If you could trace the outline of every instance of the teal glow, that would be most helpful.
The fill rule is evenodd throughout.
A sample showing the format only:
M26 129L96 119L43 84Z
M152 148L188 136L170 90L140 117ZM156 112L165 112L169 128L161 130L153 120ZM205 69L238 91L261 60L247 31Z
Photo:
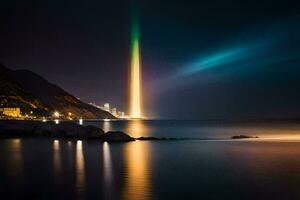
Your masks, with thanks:
M206 70L213 68L222 66L239 61L243 59L245 59L250 56L249 48L237 48L235 49L228 50L221 52L220 52L204 58L200 58L200 59L187 66L186 68L181 71L181 75L186 76L190 75Z

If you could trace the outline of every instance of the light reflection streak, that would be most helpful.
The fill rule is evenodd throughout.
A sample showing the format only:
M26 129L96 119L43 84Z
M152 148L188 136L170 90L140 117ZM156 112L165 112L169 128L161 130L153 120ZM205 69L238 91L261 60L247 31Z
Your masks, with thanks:
M112 189L113 179L113 174L111 157L110 148L108 143L106 142L104 142L103 145L103 169L104 187L104 195L105 199L113 199L113 193Z
M23 164L24 162L22 152L22 143L21 139L10 139L9 141L8 139L8 144L10 152L9 152L10 154L8 162L8 168L7 170L13 180L16 181L22 177L23 171Z
M78 140L76 146L76 187L77 193L79 197L83 197L85 193L85 163L84 159L83 148L82 141L80 140Z
M111 131L112 127L112 125L110 121L104 121L103 124L103 131L106 132Z
M54 172L55 179L60 185L61 181L60 179L62 176L61 172L62 172L61 160L60 149L60 145L59 140L54 140L53 143L53 156Z
M231 132L235 131L234 134L242 133L246 135L255 136L259 136L259 138L256 138L255 141L299 141L300 139L300 132L298 128L299 127L293 127L292 125L289 127L279 127L281 126L275 127L270 127L250 128L239 128Z
M68 141L67 144L68 156L67 154L68 159L68 163L69 169L73 169L74 165L74 160L72 159L74 159L73 155L74 157L73 151L74 153L73 149L73 145L74 146L72 142L70 141Z
M71 150L72 146L72 142L70 141L67 142L68 148L69 149Z
M126 165L127 175L123 192L123 198L129 200L142 200L140 199L146 200L151 199L151 185L149 165L149 151L151 146L146 142L136 141L138 142L133 142L126 144L125 151Z
M266 130L262 131L260 130L258 134L261 136L261 139L270 140L300 140L300 134L299 130Z
M290 174L285 177L292 177L299 172L299 168L300 164L296 158L300 156L299 146L298 143L288 143L284 141L279 143L275 142L260 143L250 144L240 144L238 143L231 145L231 147L226 150L226 156L230 156L234 160L236 164L231 166L235 172L239 172L241 174L246 173L256 181L253 181L254 184L265 182L264 177L272 177L276 174ZM283 181L282 179L278 179L278 181ZM241 171L243 168L245 172ZM289 180L285 180L288 182Z
M126 132L131 133L129 134L133 137L148 136L149 134L149 128L143 123L146 123L142 120L130 120L126 125Z

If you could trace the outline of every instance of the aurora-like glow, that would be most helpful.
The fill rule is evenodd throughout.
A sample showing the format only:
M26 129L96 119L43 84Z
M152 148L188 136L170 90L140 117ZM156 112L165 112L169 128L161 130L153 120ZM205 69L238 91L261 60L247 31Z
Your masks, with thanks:
M141 76L140 55L140 46L139 48L140 37L139 33L138 24L136 20L134 20L132 28L131 39L131 62L130 71L131 69L130 76L130 117L133 118L140 118L142 117L141 110Z
M184 76L191 75L202 71L217 67L222 66L248 58L251 54L248 52L251 48L235 48L233 49L228 50L221 52L219 52L207 57L200 59L197 61L193 63L184 69L180 74Z
M262 41L257 39L255 42L228 46L222 48L218 48L219 50L208 52L204 52L188 62L180 63L181 67L177 69L174 73L170 73L167 77L164 77L155 83L155 87L159 87L160 92L161 91L167 88L171 88L175 87L179 85L189 84L194 81L200 80L205 81L212 78L212 77L219 78L225 74L233 73L238 72L243 68L256 68L260 66L264 66L268 65L273 62L277 62L280 57L272 58L266 57L266 54L271 50L277 40L271 39ZM210 72L204 76L197 76L204 72Z

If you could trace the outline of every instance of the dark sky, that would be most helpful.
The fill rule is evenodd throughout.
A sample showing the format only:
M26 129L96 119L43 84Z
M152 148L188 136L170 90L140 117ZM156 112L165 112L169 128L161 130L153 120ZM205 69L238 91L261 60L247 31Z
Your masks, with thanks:
M201 1L179 0L149 0L133 2L125 0L114 1L88 0L10 0L0 2L0 62L13 69L25 68L40 74L85 101L101 104L108 102L123 110L128 111L128 75L130 52L130 14L133 6L139 14L143 75L144 109L146 115L164 118L197 119L218 118L275 118L300 117L300 5L295 1L250 0L242 1L238 0L222 1L211 0Z

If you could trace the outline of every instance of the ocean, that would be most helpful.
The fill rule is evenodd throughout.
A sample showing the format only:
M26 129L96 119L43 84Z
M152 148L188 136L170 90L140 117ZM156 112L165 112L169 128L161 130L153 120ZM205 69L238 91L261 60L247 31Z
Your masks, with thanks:
M101 127L106 131L115 130L121 130L134 137L146 136L187 138L191 140L149 141L138 141L126 143L109 143L105 142L80 140L28 138L24 139L17 138L0 140L0 185L1 199L126 199L130 200L175 199L300 199L300 191L298 187L300 183L300 134L300 125L296 122L230 122L163 120L137 121L116 121L106 122L100 121L84 122L85 125L92 124ZM261 138L246 140L231 140L231 135L245 135L258 136Z

